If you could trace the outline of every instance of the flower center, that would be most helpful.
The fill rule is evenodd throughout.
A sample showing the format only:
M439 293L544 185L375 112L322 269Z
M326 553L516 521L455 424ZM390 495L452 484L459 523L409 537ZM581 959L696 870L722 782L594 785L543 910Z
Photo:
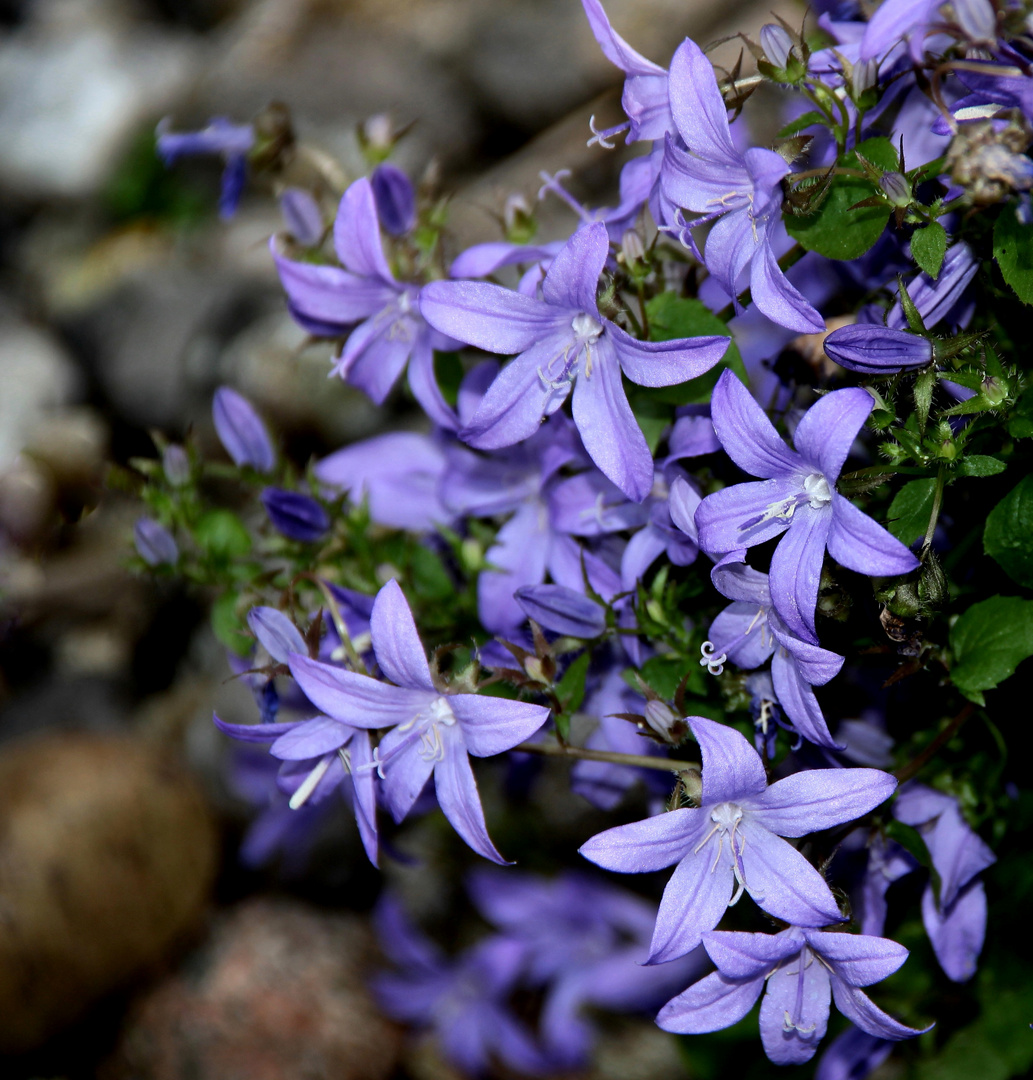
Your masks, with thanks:
M815 472L807 476L803 482L804 493L808 496L810 508L818 509L829 504L832 498L832 490L830 484L823 474Z
M741 857L745 842L745 838L739 830L743 815L743 809L735 803L725 802L713 806L710 810L710 815L713 826L693 852L697 855L716 834L718 838L718 846L711 869L711 874L716 871L722 856L725 837L729 839L732 868L738 887L728 906L732 906L739 900L745 888L745 873Z
M592 316L583 312L579 312L572 321L571 326L580 344L591 344L603 333L603 325Z

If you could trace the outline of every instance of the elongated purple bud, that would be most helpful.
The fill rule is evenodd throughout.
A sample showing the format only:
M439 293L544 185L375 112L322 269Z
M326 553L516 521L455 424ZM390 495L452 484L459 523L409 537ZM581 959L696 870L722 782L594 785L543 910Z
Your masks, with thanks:
M311 194L302 188L288 187L280 197L280 209L289 232L301 245L314 246L321 240L324 230L324 220L318 204Z
M880 181L880 187L892 204L899 207L907 207L912 201L911 184L900 172L883 172Z
M514 595L517 602L526 615L545 629L562 635L591 640L606 630L606 618L604 609L594 601L572 589L557 585L522 586Z
M397 168L389 164L381 164L374 169L370 179L380 224L390 235L401 236L409 232L415 224L415 194L411 183L406 175Z
M793 44L792 38L784 28L775 24L765 24L761 29L759 34L760 42L766 57L776 68L782 69L786 67Z
M933 360L933 346L927 339L907 332L875 324L856 324L838 328L826 337L824 344L826 354L843 368L867 374L882 374L926 366Z
M302 494L268 486L262 493L261 498L273 526L286 537L304 542L315 542L325 535L330 527L330 519L323 507L315 499Z
M137 552L150 567L175 564L179 557L178 545L169 531L156 521L148 517L141 517L135 524L134 539Z
M162 460L163 470L168 482L175 487L180 487L186 484L190 478L190 464L186 450L180 444L169 444L164 451Z
M255 133L252 124L235 124L225 117L218 116L211 119L207 127L195 132L170 132L170 118L165 118L157 125L156 136L157 151L167 166L181 156L190 155L220 154L231 156L247 155L255 143Z
M304 656L308 656L308 649L298 629L283 612L269 606L257 606L249 611L247 619L251 631L273 659L281 663L287 663L290 653L299 653Z
M222 387L216 391L213 401L213 421L219 438L227 452L238 466L250 466L262 473L271 472L275 464L275 454L264 425L251 404L240 394L228 387Z

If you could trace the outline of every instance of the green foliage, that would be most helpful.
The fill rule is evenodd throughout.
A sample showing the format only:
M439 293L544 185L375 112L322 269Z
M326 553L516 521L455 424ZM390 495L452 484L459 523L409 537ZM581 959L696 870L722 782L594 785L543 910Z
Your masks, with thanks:
M833 259L846 260L858 258L870 249L881 236L892 208L888 202L860 207L856 205L878 195L875 183L861 177L838 175L831 180L827 194L816 211L801 217L786 217L785 222L788 231L804 248ZM857 171L862 170L857 151L869 162L882 169L893 170L898 167L897 152L888 139L881 137L864 141L855 149L842 156L838 163L841 167Z
M905 484L894 498L889 508L887 529L898 539L909 546L925 534L929 523L933 505L936 481L931 478L911 481Z
M464 369L458 353L451 351L446 352L434 352L434 373L443 396L447 403L453 407L457 404L459 387L464 374Z
M954 655L951 677L955 685L968 699L984 705L983 691L993 688L1013 674L1018 664L1033 654L1033 602L1013 597L994 596L970 607L951 628L950 642Z
M672 292L664 292L651 299L646 305L650 331L650 341L663 341L711 335L729 336L730 332L725 323L698 299L683 298ZM745 369L737 346L733 339L721 362L708 372L696 379L675 386L649 389L649 396L654 400L676 405L708 402L717 379L725 368L730 368L746 382Z
M570 722L571 715L579 709L584 699L586 679L591 659L591 651L585 650L570 663L560 680L556 684L555 690L563 711L553 714L559 736L565 741L569 738Z
M994 559L1016 583L1028 588L1033 588L1033 476L1027 476L989 513L983 535L984 551Z
M911 242L911 254L918 266L934 279L938 277L947 247L947 235L944 227L937 222L933 221L913 234Z
M997 475L1006 470L1007 464L999 458L989 455L970 454L959 460L955 469L955 475L963 477L987 477Z
M239 595L228 591L215 601L211 610L211 625L217 640L224 646L240 656L248 656L253 645L253 639L246 629L246 625L243 619L238 613Z
M1004 279L1020 299L1028 304L1033 304L1033 225L1026 225L1019 221L1012 207L1005 205L996 222L993 237L993 251Z
M183 170L166 168L158 154L152 124L135 139L103 193L107 212L118 222L130 222L136 220L158 220L184 225L198 223L211 214L215 200L191 184Z
M214 561L224 563L247 556L251 552L252 543L250 535L238 517L232 511L219 509L207 512L199 520L195 529L195 539Z
M1033 388L1025 391L1019 398L1011 412L1007 425L1008 434L1013 438L1019 439L1033 437Z

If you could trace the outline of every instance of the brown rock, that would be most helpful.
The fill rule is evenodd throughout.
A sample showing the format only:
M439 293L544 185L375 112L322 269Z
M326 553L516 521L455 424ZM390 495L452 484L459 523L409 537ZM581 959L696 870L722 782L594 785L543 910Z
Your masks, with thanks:
M63 734L9 743L0 748L0 1053L22 1052L38 1045L100 998L161 959L198 919L208 896L216 865L216 836L206 805L189 776L150 747L128 738Z
M320 912L293 901L254 900L239 906L219 922L202 954L193 958L184 973L170 978L143 999L132 1014L115 1055L102 1073L104 1080L236 1080L384 1080L392 1074L400 1051L401 1031L378 1013L365 986L373 951L369 930L358 916Z

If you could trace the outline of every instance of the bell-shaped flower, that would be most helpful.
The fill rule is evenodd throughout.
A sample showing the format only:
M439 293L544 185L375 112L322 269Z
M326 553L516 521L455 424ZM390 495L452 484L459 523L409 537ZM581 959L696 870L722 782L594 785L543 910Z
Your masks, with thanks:
M373 754L377 771L382 778L386 804L397 822L406 816L432 774L440 809L462 838L478 853L497 862L504 862L488 836L479 794L468 756L494 756L512 748L538 730L548 717L547 707L476 694L451 693L435 684L408 605L397 582L391 579L378 593L370 619L372 643L380 670L394 685L296 654L290 656L290 669L304 693L319 709L342 723L366 729L391 728Z
M700 943L703 933L716 927L727 906L747 891L764 911L793 924L817 927L843 919L826 882L804 857L781 837L800 837L859 818L889 797L897 784L892 775L873 769L828 769L799 772L768 786L762 759L738 731L710 720L691 716L687 719L702 753L702 794L698 808L681 808L603 832L585 843L580 852L599 865L618 872L648 872L678 863L662 898L653 936L650 963L663 962L691 951Z
M724 103L711 62L694 42L687 38L673 55L670 72L670 105L676 128L688 151L668 136L661 176L661 190L674 205L703 216L681 228L681 241L695 251L690 229L714 221L706 241L704 264L729 297L735 298L742 287L738 281L748 268L752 302L773 322L802 333L821 333L826 326L820 314L788 280L778 265L774 244L785 236L781 217L782 181L791 168L779 154L759 147L740 152L733 143Z
M844 658L797 636L782 622L773 606L768 576L734 560L735 555L722 560L712 571L712 580L718 591L734 602L717 616L711 625L700 663L715 674L728 659L743 669L757 668L771 656L771 678L777 699L799 735L827 749L844 749L831 736L820 707L811 688L828 682L841 670Z
M270 473L275 465L275 453L264 424L249 401L232 388L223 386L216 391L213 400L212 417L216 432L222 444L236 465L249 466L262 473Z
M373 865L378 865L378 845L375 780L372 768L373 756L369 732L322 715L301 721L280 723L240 724L224 722L216 715L213 720L219 729L233 738L250 743L271 742L270 753L282 762L276 786L290 797L289 808L295 810L319 804L339 790L352 807L365 851Z
M939 963L947 976L958 983L966 981L975 973L976 964L984 942L987 917L987 905L983 883L976 877L996 861L994 853L964 820L955 798L913 781L902 789L893 809L895 818L920 830L939 879L938 895L930 880L924 891L921 903L923 922Z
M495 379L459 437L482 450L506 447L532 436L545 417L559 409L573 388L573 417L587 452L602 472L630 498L641 502L652 486L653 462L646 440L628 403L622 383L622 372L639 385L664 386L688 381L713 367L725 353L729 339L715 336L662 342L639 342L600 314L595 295L610 246L605 225L597 222L579 229L557 254L543 282L541 300L482 282L434 282L424 288L420 307L427 321L441 332L489 351L520 354Z
M434 373L434 350L452 349L456 345L431 329L420 315L420 288L394 279L384 254L373 188L368 178L360 178L349 187L341 201L334 227L334 247L343 268L298 262L273 252L281 282L287 294L289 310L298 323L318 336L350 335L332 371L365 392L377 405L382 403L408 363L409 388L429 417L440 426L454 430L457 425L455 413L443 398Z
M596 140L606 147L606 140L628 127L627 141L660 140L673 127L668 97L668 73L661 67L642 56L615 32L599 0L581 0L593 34L606 58L626 75L621 104L630 122L596 134Z
M487 1076L499 1063L520 1076L542 1075L554 1070L551 1063L523 1023L513 1014L508 1001L521 975L525 951L520 943L504 937L490 936L452 959L443 955L437 946L412 927L394 898L382 898L373 917L381 948L397 970L378 973L371 982L374 994L383 1011L400 1022L432 1030L443 1056L467 1077Z
M224 220L232 218L238 206L247 178L247 158L256 141L255 129L251 124L237 125L225 117L218 116L211 119L206 127L196 132L177 133L170 131L170 120L166 118L159 122L156 132L156 150L168 167L180 156L215 154L221 156L224 162L219 202L220 217Z
M878 1008L861 990L895 972L909 955L906 948L886 938L818 931L797 925L775 934L712 931L703 935L703 944L718 969L663 1006L656 1020L660 1028L685 1035L721 1030L743 1019L766 989L759 1020L762 1043L769 1060L780 1065L804 1063L812 1058L827 1028L831 998L844 1016L869 1035L894 1041L919 1035L924 1030L907 1027Z
M714 556L757 545L785 533L771 557L770 590L774 609L790 632L817 645L814 619L821 571L825 548L841 565L870 576L907 574L920 564L908 548L836 491L835 485L851 445L875 404L865 389L851 388L830 392L813 405L802 418L794 433L795 451L786 446L765 414L747 390L731 372L722 373L712 397L712 417L721 443L734 462L750 474L767 478L762 482L728 486L704 499L695 515L702 549Z
M933 345L928 339L905 331L870 323L859 323L838 328L826 337L823 344L826 354L842 367L865 374L885 374L924 367L933 361Z
M136 521L134 528L134 542L137 552L148 566L155 567L166 565L173 565L179 560L179 548L173 536L162 524L149 517L143 516Z

